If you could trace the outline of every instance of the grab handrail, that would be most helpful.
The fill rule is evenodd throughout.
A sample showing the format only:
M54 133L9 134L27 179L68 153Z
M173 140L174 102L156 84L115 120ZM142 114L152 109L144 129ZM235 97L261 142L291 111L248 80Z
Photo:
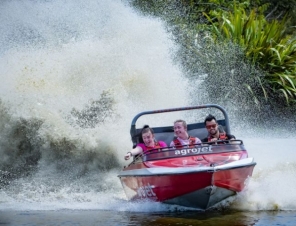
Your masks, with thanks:
M226 133L230 134L230 128L228 115L224 108L218 105L214 104L206 104L204 105L200 105L196 106L186 107L173 108L156 110L146 111L140 113L135 116L132 121L130 131L131 137L134 137L136 134L136 122L141 116L150 114L167 113L167 112L182 111L191 110L209 108L216 108L220 110L223 113L225 121Z

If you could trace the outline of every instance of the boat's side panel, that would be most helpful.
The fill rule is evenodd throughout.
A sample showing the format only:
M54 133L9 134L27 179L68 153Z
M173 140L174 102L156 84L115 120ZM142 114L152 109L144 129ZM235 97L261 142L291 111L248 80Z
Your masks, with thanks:
M170 175L165 175L143 176L124 176L120 177L123 186L128 199L132 200L137 199L151 199L155 201L164 201L170 199L189 193L199 190L208 186L212 185L212 178L213 172L199 172L197 173L184 174Z
M252 173L255 166L255 163L254 165L250 165L248 166L228 169L224 170L220 170L215 172L213 178L214 182L213 182L215 186L231 190L238 192L242 191L246 185L246 180L253 175L252 174Z

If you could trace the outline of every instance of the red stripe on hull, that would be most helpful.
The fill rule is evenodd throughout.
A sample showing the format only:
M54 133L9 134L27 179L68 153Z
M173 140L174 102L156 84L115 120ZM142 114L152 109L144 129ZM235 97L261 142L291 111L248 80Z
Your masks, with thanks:
M255 164L250 166L240 168L236 168L225 170L218 171L214 173L214 178L213 176L215 186L220 187L238 192L242 191L244 188L246 184L245 182L247 178L252 176L253 168L254 170Z
M174 175L163 175L145 176L141 176L121 177L121 181L125 190L128 199L151 199L155 201L160 201L160 202L186 194L203 188L208 186L212 184L212 177L213 173L209 172L201 172L199 173L182 174Z

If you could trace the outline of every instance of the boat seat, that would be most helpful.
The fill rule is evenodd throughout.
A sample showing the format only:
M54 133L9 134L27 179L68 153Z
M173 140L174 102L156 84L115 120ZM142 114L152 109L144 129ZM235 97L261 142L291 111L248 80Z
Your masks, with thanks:
M156 140L160 141L164 141L169 146L171 142L174 138L175 137L174 133L173 126L168 126L166 127L152 127L153 130L155 135ZM208 133L205 127L204 123L195 123L193 124L188 124L187 127L188 134L193 137L197 137L200 139L206 138ZM217 120L218 124L223 126L224 130L225 128L225 121L223 120ZM140 136L136 136L133 140L134 141L134 145L140 142L139 137ZM137 134L140 134L141 130L142 129L136 129Z

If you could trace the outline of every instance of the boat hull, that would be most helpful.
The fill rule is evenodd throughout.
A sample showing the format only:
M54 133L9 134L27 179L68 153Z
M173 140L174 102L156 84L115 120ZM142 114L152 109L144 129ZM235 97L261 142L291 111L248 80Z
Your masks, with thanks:
M252 159L251 159L240 162L232 163L216 167L185 167L176 169L164 168L159 168L147 169L143 163L132 169L128 169L119 174L120 179L126 194L129 200L150 200L189 207L204 209L208 209L221 201L243 190L246 184L246 181L252 174L255 164Z

